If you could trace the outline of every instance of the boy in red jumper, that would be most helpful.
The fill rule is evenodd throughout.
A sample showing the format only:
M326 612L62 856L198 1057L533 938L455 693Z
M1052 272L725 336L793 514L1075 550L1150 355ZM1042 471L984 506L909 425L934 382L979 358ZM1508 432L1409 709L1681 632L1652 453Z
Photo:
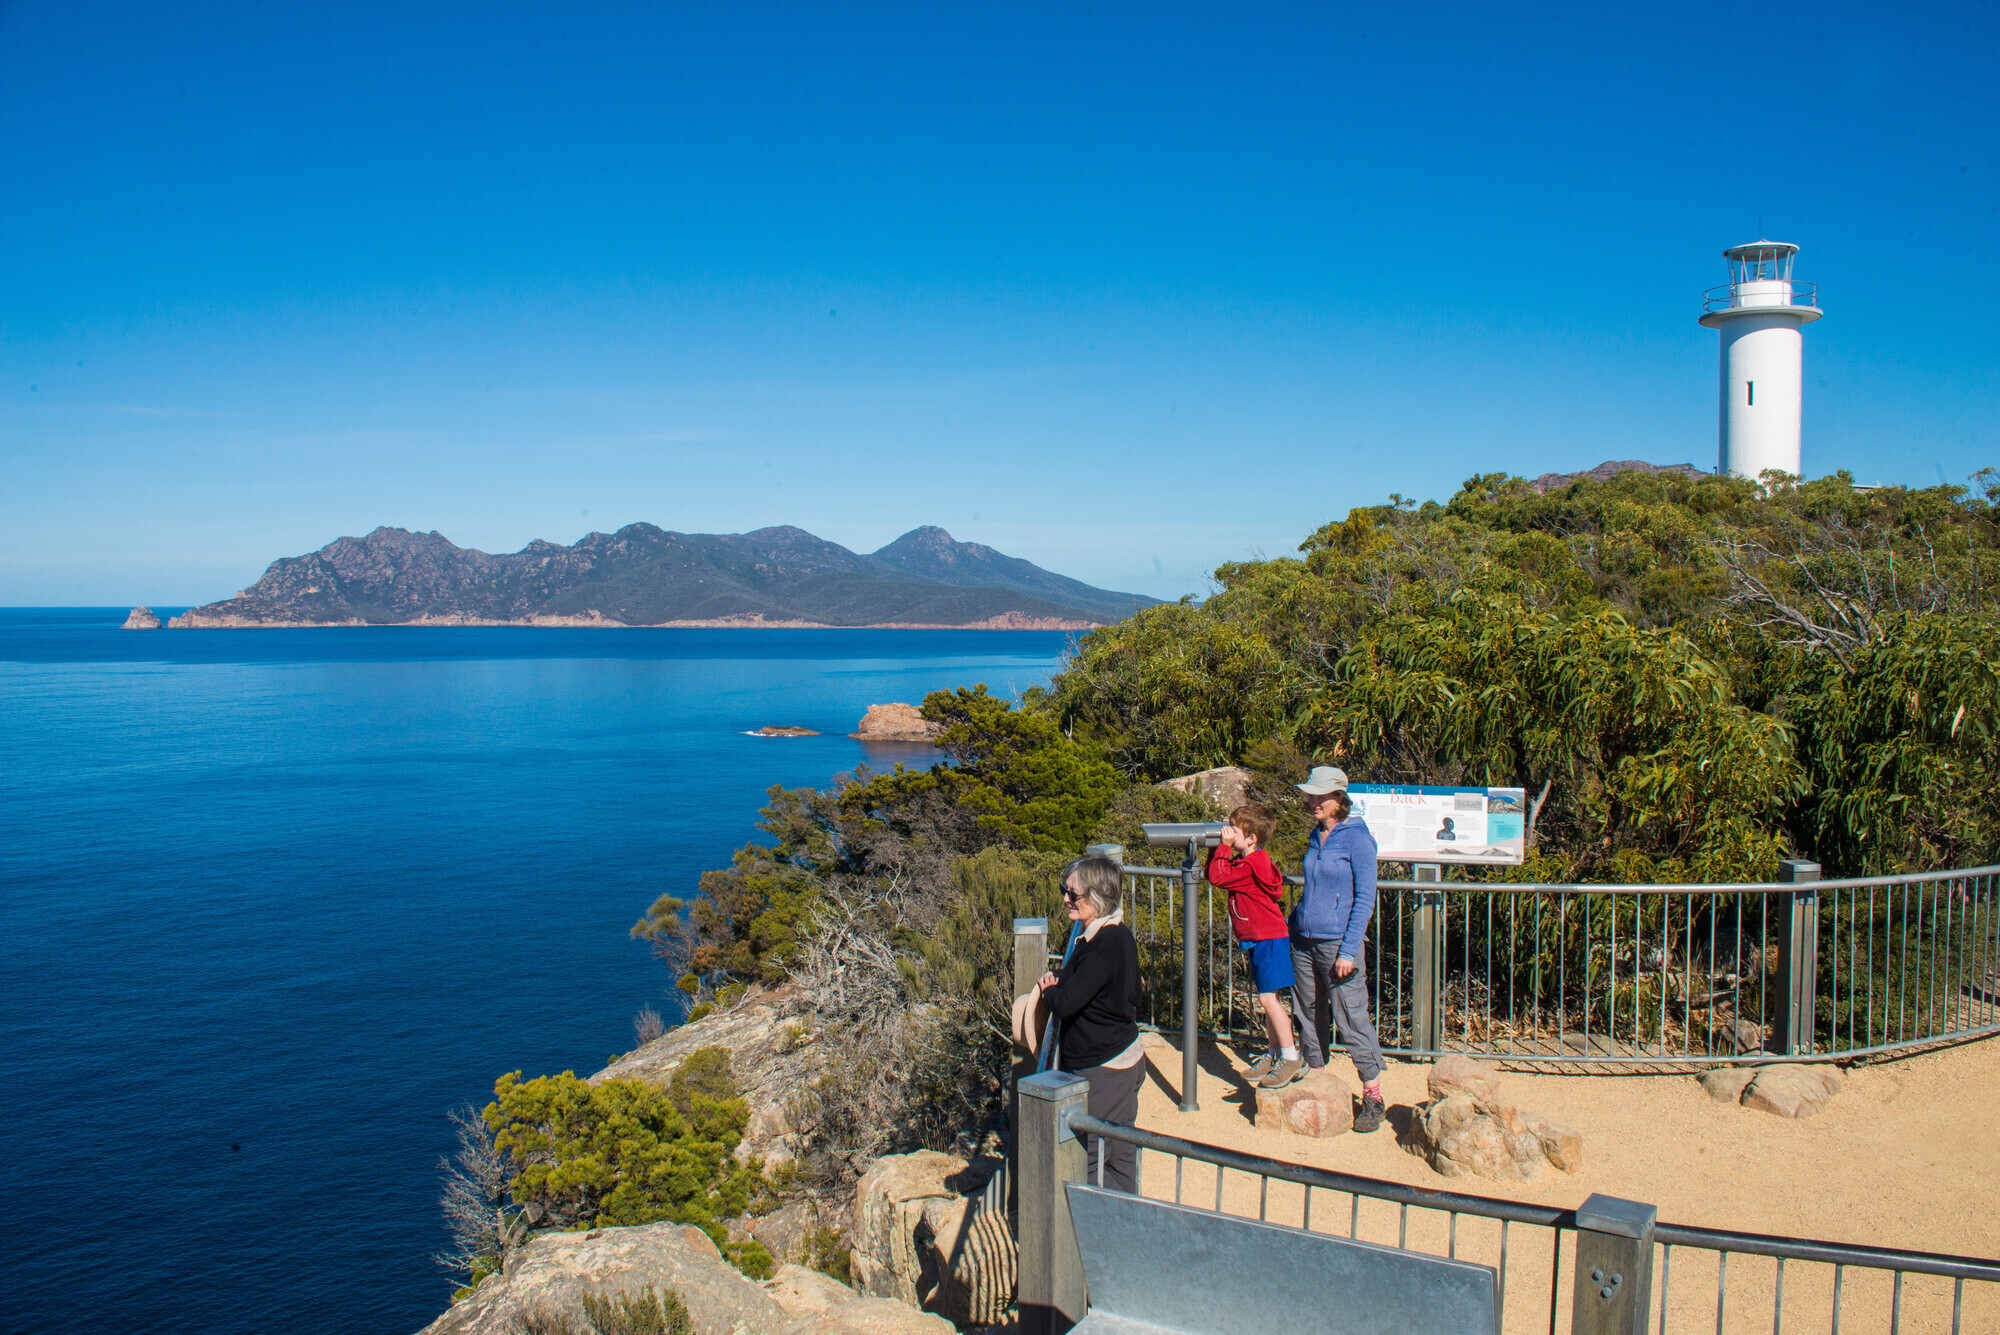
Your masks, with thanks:
M1226 891L1230 922L1246 954L1266 1026L1270 1050L1250 1064L1248 1076L1262 1088L1280 1088L1302 1077L1305 1067L1294 1041L1289 1007L1277 994L1294 986L1288 930L1282 908L1283 878L1264 848L1275 828L1275 816L1265 807L1252 803L1234 808L1207 865L1207 881Z

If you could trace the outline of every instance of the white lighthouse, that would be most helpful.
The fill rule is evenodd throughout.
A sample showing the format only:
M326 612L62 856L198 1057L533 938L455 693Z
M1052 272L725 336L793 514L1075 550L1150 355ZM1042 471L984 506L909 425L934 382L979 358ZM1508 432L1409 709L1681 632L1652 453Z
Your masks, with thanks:
M1706 292L1700 324L1721 331L1718 473L1757 479L1770 468L1801 476L1802 326L1820 318L1814 285L1792 280L1796 244L1760 240L1724 250L1730 269L1730 282Z

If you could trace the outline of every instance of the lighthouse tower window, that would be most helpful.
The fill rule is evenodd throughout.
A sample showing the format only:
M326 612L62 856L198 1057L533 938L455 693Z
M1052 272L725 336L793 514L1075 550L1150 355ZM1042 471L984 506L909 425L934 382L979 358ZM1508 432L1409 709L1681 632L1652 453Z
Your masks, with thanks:
M1746 381L1746 406L1754 406L1754 381Z

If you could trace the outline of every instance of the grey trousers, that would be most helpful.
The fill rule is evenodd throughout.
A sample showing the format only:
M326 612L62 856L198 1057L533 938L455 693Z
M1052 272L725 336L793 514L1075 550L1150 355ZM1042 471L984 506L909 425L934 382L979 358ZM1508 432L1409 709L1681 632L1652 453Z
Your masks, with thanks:
M1379 1078L1384 1068L1377 1031L1369 1016L1364 953L1356 951L1356 968L1344 981L1335 977L1335 963L1340 954L1340 941L1294 937L1290 943L1294 970L1293 1011L1303 1058L1308 1067L1316 1070L1326 1064L1329 1047L1326 1025L1331 1012L1332 1034L1348 1052L1364 1085Z
M1138 1098L1146 1072L1145 1060L1129 1068L1119 1070L1096 1065L1074 1073L1088 1080L1087 1113L1101 1120L1129 1125L1135 1124ZM1138 1194L1138 1147L1126 1141L1077 1133L1086 1153L1086 1182L1098 1185L1098 1156L1100 1143L1104 1157L1102 1186L1110 1190Z

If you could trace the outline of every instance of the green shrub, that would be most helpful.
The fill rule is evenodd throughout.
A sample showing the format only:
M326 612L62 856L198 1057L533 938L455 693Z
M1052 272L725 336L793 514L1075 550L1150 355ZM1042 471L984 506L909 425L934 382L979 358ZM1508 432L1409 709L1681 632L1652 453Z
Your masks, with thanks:
M760 1179L732 1157L748 1119L748 1108L735 1094L724 1050L708 1047L690 1055L663 1090L633 1079L608 1080L594 1086L569 1072L522 1081L518 1071L501 1077L482 1116L512 1168L509 1187L517 1204L540 1206L558 1227L634 1225L664 1220L698 1225L722 1241L721 1221L744 1210Z
M749 1278L760 1281L769 1279L775 1271L776 1261L762 1243L753 1238L744 1242L724 1241L719 1245L724 1257Z
M843 1244L843 1236L837 1228L822 1224L808 1231L804 1237L799 1260L801 1264L832 1277L844 1284L851 1284L851 1250Z

